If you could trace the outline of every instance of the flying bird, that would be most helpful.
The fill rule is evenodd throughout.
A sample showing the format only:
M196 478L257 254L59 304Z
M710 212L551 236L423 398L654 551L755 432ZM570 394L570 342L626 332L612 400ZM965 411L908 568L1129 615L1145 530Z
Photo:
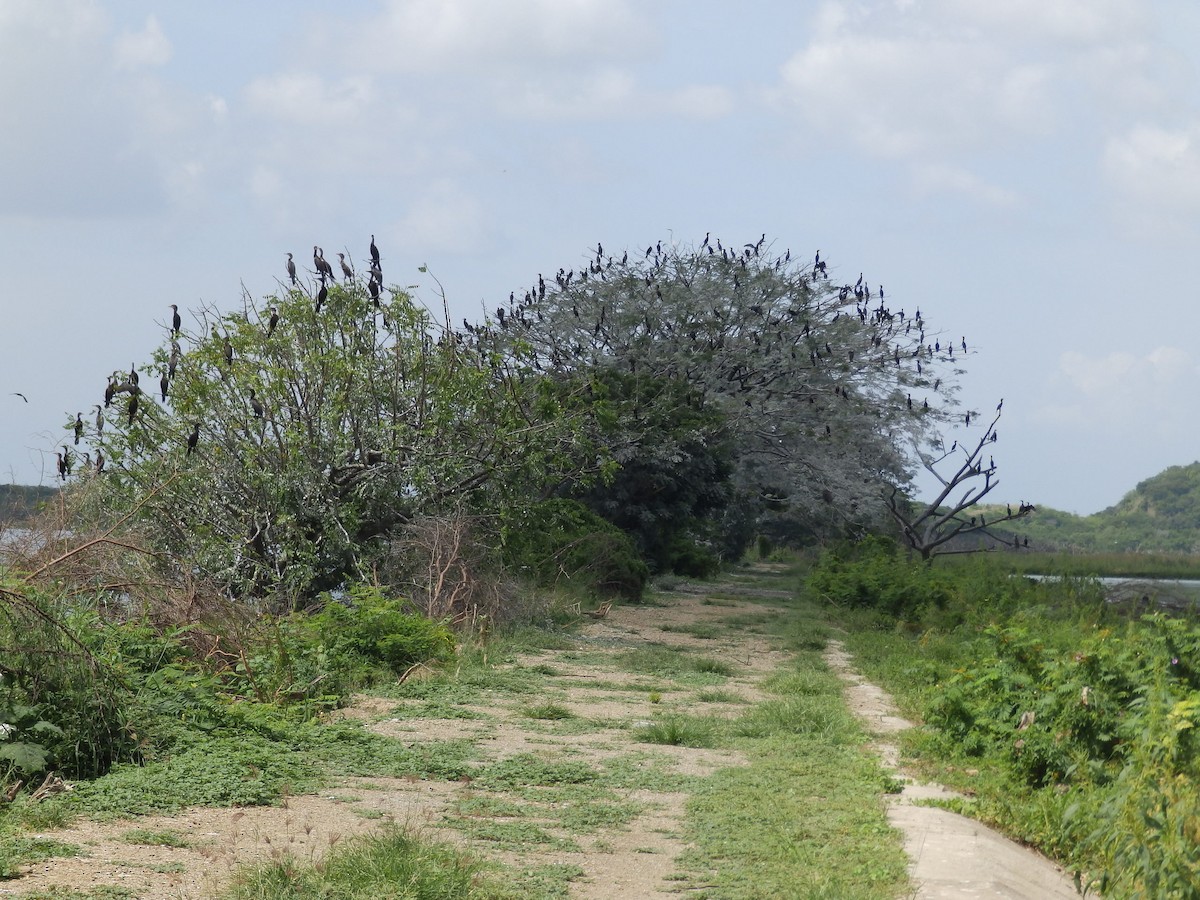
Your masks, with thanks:
M27 398L23 393L17 392L12 392L12 395L15 396L20 397L25 403L29 402Z

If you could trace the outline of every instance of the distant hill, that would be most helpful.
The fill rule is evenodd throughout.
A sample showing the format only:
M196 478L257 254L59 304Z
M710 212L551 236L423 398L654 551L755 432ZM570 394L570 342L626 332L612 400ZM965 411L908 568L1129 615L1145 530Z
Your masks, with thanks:
M0 484L0 525L9 524L18 524L27 520L43 503L57 494L58 489L53 487L13 485Z
M1016 530L1029 537L1031 544L1042 550L1060 549L1093 552L1147 552L1200 554L1200 461L1187 465L1171 467L1139 483L1114 506L1089 516L1081 516L1040 506L1036 514L1020 522Z

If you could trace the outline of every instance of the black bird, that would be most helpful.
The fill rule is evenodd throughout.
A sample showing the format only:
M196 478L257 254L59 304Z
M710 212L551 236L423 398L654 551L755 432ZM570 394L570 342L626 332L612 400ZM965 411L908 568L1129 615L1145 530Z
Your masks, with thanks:
M271 315L268 321L267 337L269 338L273 333L277 326L279 321L279 315L276 307L271 307Z
M286 269L292 285L294 286L297 284L296 267L292 253L288 251L287 256Z
M179 334L181 326L181 316L178 310L178 306L175 304L171 304L169 308L173 309L172 324L172 328L173 334L177 336Z
M177 342L171 341L172 352L168 360L168 376L173 379L175 375L180 356L180 349Z
M339 253L337 254L344 277L344 282L352 282L354 275L353 271L346 261L344 253Z
M264 415L264 410L263 406L256 396L256 391L252 388L249 392L249 401L255 418L262 419Z
M324 259L323 253L323 249L314 244L314 265L318 273L323 279L326 277L333 278L332 266Z
M316 300L316 312L320 313L322 306L326 302L328 295L328 290L323 280L319 289Z
M23 393L17 392L12 392L12 395L20 397L24 402L28 403L28 399Z
M130 396L128 403L128 426L131 427L135 420L137 414L139 402L137 393L135 393Z
M186 455L189 456L194 452L198 443L201 424L200 422L194 423L193 432L187 437L186 446L187 446Z
M379 309L380 305L380 283L372 276L368 284L368 290L374 306Z
M105 399L104 406L107 407L111 405L111 402L116 391L115 377L110 376L105 392Z
M372 262L377 267L379 267L381 260L380 253L375 243L374 234L371 235L369 250Z
M74 441L75 445L78 445L84 432L84 426L81 412L78 412L74 423Z
M95 407L96 411L95 420L96 432L98 437L102 433L104 424L103 407L98 404Z
M227 366L231 366L234 358L234 350L228 334L224 338L223 355Z
M104 471L105 463L105 459L100 449L96 450L95 471L98 475Z
M133 387L137 387L139 383L139 376L133 364L131 364L131 368L129 376L129 382Z
M60 478L65 481L68 473L66 462L62 453L56 452L57 462L57 471Z
M170 382L167 370L164 369L161 375L159 384L160 386L161 398L164 403L167 400Z

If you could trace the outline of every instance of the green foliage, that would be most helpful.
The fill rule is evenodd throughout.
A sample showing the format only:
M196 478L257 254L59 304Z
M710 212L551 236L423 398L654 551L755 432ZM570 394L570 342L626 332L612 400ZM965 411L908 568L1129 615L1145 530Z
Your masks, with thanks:
M966 770L991 773L971 781L975 813L1063 858L1091 878L1104 896L1193 897L1196 878L1195 854L1200 708L1200 623L1156 614L1124 622L1104 601L1097 585L1076 579L1032 582L983 563L943 569L952 594L945 609L929 611L915 640L901 631L881 632L885 619L846 618L872 630L849 637L860 664L924 718L925 728L914 740L923 758L946 759L950 768L937 776L953 783Z
M637 740L648 743L699 748L710 748L717 744L718 736L712 720L677 714L672 714L659 717L649 724L636 729L634 733Z
M590 510L580 500L552 499L534 504L510 509L503 518L504 537L503 556L506 563L513 571L529 576L542 585L569 584L591 593L640 600L649 576L648 569L638 556L631 539L618 528Z
M601 431L597 441L606 446L616 465L610 476L594 483L578 496L594 511L632 537L641 557L657 572L673 571L684 576L707 577L720 568L720 558L697 543L710 536L732 496L729 482L734 469L734 449L727 420L715 407L704 405L699 395L682 380L602 369L592 373L591 393L586 395Z
M27 486L7 484L0 484L0 525L23 523L32 517L40 507L58 494L58 488L45 486Z
M414 664L445 659L454 652L455 638L448 627L407 611L403 601L387 597L376 587L360 584L351 586L344 602L329 599L320 611L310 617L308 625L335 652L350 652L370 661L380 663L396 674L402 674Z
M1032 547L1101 554L1122 553L1131 554L1117 575L1166 575L1157 567L1147 571L1143 554L1192 555L1188 567L1174 577L1194 577L1199 568L1195 557L1200 551L1200 461L1188 465L1171 467L1139 483L1114 506L1091 515L1084 516L1040 506L1035 516L1021 521L1020 532L1028 536ZM983 510L990 518L996 507L988 507Z
M479 864L453 848L428 842L398 828L389 829L334 847L320 865L312 865L287 857L239 873L236 885L227 896L232 900L323 900L336 897L340 900L486 900L506 896L498 886L483 878Z
M92 522L127 513L163 548L226 586L239 598L267 598L280 607L307 603L320 592L368 578L392 536L410 518L462 509L494 513L553 479L580 476L579 459L594 469L595 453L582 452L579 408L561 387L538 375L518 347L505 356L466 345L402 290L375 305L362 284L328 286L328 301L317 311L312 298L299 288L265 299L265 307L278 310L278 326L271 331L266 308L247 303L242 311L223 315L207 309L197 314L203 327L159 348L141 374L155 379L175 361L167 401L135 385L123 372L112 375L119 391L95 445L109 461L104 477L89 478L72 499L75 513ZM194 452L187 444L199 423Z
M807 590L812 594L840 606L869 608L894 616L911 616L928 607L941 608L945 606L951 593L948 581L938 572L918 560L906 557L893 542L884 538L872 537L855 544L844 543L823 555L807 580Z

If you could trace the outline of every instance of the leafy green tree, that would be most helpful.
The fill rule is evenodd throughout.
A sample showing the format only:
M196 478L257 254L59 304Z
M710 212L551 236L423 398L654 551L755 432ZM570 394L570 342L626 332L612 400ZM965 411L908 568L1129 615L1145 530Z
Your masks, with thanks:
M637 385L678 384L696 410L711 414L735 447L737 496L754 505L754 518L785 511L817 527L886 519L881 485L905 485L913 472L908 444L927 440L953 407L954 379L965 348L940 343L917 310L908 313L887 306L880 288L833 281L823 260L806 265L771 251L763 239L734 251L706 240L697 247L654 245L641 252L607 255L601 247L579 272L560 270L548 283L542 275L523 298L515 297L475 334L478 345L532 348L537 364L546 371L603 382L600 373L620 372L634 386L623 389L626 396L645 399L655 393ZM640 403L646 423L666 422L678 407L679 395L660 390L657 400ZM613 447L627 444L636 422L615 432Z
M271 598L281 609L369 575L392 534L413 516L465 509L484 514L520 504L595 466L595 453L583 452L580 407L562 385L536 375L528 355L511 349L505 355L464 343L401 289L375 300L361 284L319 286L323 298L295 288L227 315L205 308L196 313L197 329L170 334L146 367L113 376L111 405L102 411L102 432L92 443L106 461L103 475L90 478L76 505L86 517L126 513L162 548L240 596ZM167 396L148 386L162 378Z
M591 482L575 493L596 512L631 536L643 558L658 571L679 570L678 553L698 540L713 538L713 525L730 502L734 455L732 435L717 407L702 404L696 392L680 380L636 375L611 368L596 372L593 385L596 400L593 418L603 430L596 440L604 442L616 465L607 478Z

